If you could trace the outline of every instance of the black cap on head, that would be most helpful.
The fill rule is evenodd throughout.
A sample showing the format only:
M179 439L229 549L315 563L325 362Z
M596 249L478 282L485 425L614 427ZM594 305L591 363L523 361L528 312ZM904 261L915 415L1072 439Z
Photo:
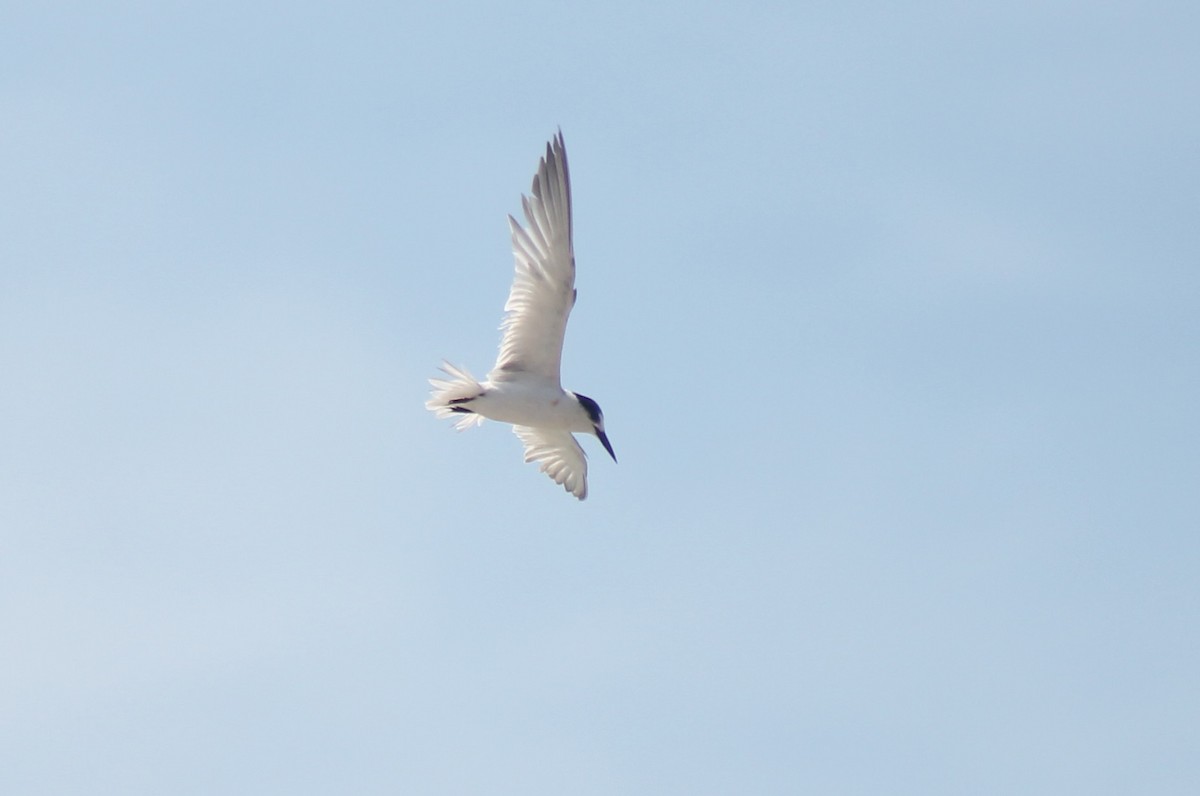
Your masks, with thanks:
M601 424L603 416L599 406L594 400L589 397L579 394L575 394L576 399L584 408L593 424L596 425Z

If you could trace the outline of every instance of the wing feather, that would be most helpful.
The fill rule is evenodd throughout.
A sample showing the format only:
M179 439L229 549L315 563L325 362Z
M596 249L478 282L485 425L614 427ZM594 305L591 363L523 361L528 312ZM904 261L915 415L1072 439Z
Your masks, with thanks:
M516 425L514 431L525 447L525 462L539 462L542 471L580 500L587 497L587 471L586 454L570 432Z
M530 196L521 196L525 227L509 216L515 267L514 280L505 307L506 315L501 325L502 335L498 357L489 379L499 382L518 372L535 374L560 385L561 354L567 321L575 299L575 268L572 239L572 219L568 165L562 135L561 130L547 146L532 184Z

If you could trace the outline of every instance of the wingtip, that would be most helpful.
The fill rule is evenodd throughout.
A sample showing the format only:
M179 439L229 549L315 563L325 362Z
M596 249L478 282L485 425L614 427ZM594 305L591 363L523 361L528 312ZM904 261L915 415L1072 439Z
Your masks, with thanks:
M561 126L557 129L551 140L547 142L546 148L545 163L551 163L565 159L565 141Z

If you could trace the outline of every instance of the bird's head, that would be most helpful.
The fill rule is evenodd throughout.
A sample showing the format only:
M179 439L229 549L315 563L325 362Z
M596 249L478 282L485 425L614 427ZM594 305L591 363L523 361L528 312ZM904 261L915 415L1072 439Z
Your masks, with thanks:
M587 415L592 427L590 432L595 434L615 462L617 461L615 454L605 432L603 414L597 403L589 397L575 393L576 399Z

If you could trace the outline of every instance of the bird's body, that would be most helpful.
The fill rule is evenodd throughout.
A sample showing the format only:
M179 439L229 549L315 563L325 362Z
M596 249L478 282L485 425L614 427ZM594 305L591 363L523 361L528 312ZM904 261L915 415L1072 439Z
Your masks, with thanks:
M556 385L538 381L492 382L488 380L480 396L469 403L471 411L485 418L515 425L524 425L573 432L592 432L592 422L580 409L578 402L573 396Z
M567 320L576 298L569 175L561 131L548 146L535 177L530 197L522 197L526 227L509 217L516 267L514 281L505 309L499 357L485 381L479 382L466 371L444 362L442 370L448 378L430 379L434 391L425 406L440 417L456 418L459 431L488 419L511 424L524 445L526 461L539 461L544 472L581 500L588 494L586 456L571 432L595 434L616 461L604 430L603 415L594 400L563 389L560 380L561 353Z

